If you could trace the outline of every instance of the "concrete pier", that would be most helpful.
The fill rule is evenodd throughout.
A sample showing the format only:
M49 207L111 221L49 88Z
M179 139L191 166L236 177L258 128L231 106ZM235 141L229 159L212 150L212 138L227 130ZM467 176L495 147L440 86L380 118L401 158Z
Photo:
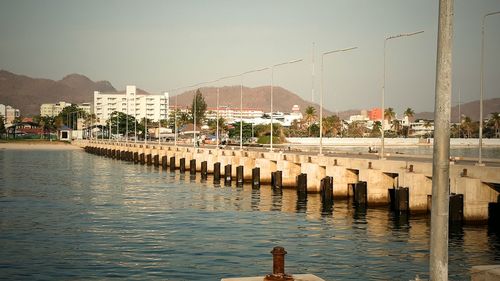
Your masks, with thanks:
M258 150L236 150L209 148L197 148L168 145L156 145L101 141L80 141L75 144L85 148L90 153L127 160L123 155L130 155L130 160L135 163L160 165L160 159L163 168L169 167L171 172L177 169L185 170L187 165L194 165L194 171L201 171L201 163L206 162L206 174L212 174L215 167L230 167L231 170L224 171L224 175L238 175L238 167L243 166L243 182L255 182L252 176L255 167L260 170L258 183L270 185L272 172L281 171L281 184L283 188L296 188L296 177L301 174L307 174L307 193L319 193L322 179L327 176L333 178L333 198L344 198L350 195L349 189L362 180L367 183L366 198L368 206L385 205L390 203L389 190L395 187L408 187L410 213L427 212L430 208L430 198L432 185L432 163L424 158L410 157L380 160L370 155L326 155L322 156L289 152L273 152ZM467 162L454 160L450 166L450 191L463 196L464 203L463 212L465 222L488 221L488 205L497 201L500 190L500 165L480 167L474 165L472 161ZM220 162L220 166L213 165Z

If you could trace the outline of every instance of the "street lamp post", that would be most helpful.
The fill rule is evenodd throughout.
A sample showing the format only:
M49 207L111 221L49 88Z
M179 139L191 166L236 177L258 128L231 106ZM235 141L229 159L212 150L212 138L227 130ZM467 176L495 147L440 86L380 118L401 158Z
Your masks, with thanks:
M269 69L269 67L264 67L266 68L262 68L245 72L241 74L240 73L241 78L240 89L240 150L242 150L243 140L243 120L242 122L243 116L243 81L244 75L257 72L263 71Z
M270 145L270 151L273 151L273 98L274 78L274 68L280 66L284 65L291 64L303 61L303 59L296 59L298 60L289 61L277 64L274 65L270 67L271 69L271 77L270 102L271 120Z
M341 49L329 51L323 53L321 59L321 85L320 106L320 126L319 124L320 130L320 142L319 155L323 155L322 151L323 147L323 142L322 138L323 134L322 133L323 129L322 125L323 113L323 103L324 83L324 56L329 54L341 52L344 52L352 50L357 49L357 47L350 47L352 48Z
M383 75L382 96L382 100L381 115L382 113L381 122L381 144L380 159L383 160L385 159L385 155L384 150L385 146L384 141L385 143L385 132L384 128L385 114L385 94L386 72L386 47L387 43L389 40L398 38L403 37L408 37L419 34L425 32L423 31L420 31L411 33L406 33L390 36L385 38L384 45L383 67Z
M497 15L495 14L500 14L500 11L495 11L497 12L492 12L487 14L483 16L482 23L482 34L481 55L481 59L480 82L480 106L479 129L479 153L477 166L483 166L482 159L482 149L483 127L483 101L484 79L484 56L485 34L485 21L488 16Z

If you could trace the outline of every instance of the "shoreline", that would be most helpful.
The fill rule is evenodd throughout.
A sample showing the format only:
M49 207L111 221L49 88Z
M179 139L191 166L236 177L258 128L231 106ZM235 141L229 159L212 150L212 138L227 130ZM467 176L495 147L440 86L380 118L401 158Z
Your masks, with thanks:
M37 141L21 141L17 142L0 142L0 150L80 150L81 148L77 146L68 143L55 141L52 142L46 141L41 142Z

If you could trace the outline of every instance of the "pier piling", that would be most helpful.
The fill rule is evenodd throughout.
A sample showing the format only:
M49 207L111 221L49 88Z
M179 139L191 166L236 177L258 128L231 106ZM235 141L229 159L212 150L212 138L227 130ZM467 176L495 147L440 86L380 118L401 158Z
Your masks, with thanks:
M321 202L325 205L333 205L333 177L332 177L327 176L320 180L320 186Z
M307 197L307 175L306 173L302 173L296 176L297 194L300 197Z
M179 164L179 169L180 173L184 174L185 172L185 158L180 158L179 161L180 161Z
M360 181L354 185L354 203L357 205L362 205L366 206L367 204L367 182L365 181Z
M190 171L190 175L196 175L196 159L191 159L190 162L190 167L189 165Z
M232 170L232 166L231 164L227 164L225 167L224 179L224 183L226 186L230 186L232 181L232 176L231 174Z
M252 188L255 189L259 189L260 187L260 168L258 167L256 167L252 169Z
M272 188L278 189L282 189L282 171L278 171L280 170L273 172L271 172L271 184Z
M146 158L147 160L147 165L150 166L153 164L152 161L152 156L151 154L147 154Z
M244 182L244 168L241 164L240 166L237 166L236 175L236 179L238 187L239 186L243 186Z
M175 164L175 156L171 156L170 159L170 165L169 163L170 172L175 172L176 167Z
M207 180L208 176L207 161L202 161L201 164L201 179L203 180Z
M162 167L163 169L167 169L168 161L168 157L166 156L162 156Z
M145 160L145 155L146 154L142 153L139 155L140 157L139 156L140 160L140 164L144 165L146 161Z
M220 162L216 162L215 164L214 162L214 172L213 170L214 178L214 182L215 184L219 184L220 182L220 177L221 173L220 172L221 168L221 164Z
M464 201L463 194L455 194L451 193L449 199L449 223L452 224L461 224L463 221L463 205Z
M157 153L153 158L154 160L153 162L155 167L158 167L160 165L159 156Z

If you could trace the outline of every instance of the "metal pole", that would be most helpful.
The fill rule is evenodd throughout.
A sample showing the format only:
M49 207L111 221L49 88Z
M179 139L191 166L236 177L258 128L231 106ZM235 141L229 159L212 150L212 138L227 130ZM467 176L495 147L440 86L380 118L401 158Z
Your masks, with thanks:
M382 93L381 114L381 149L379 158L382 160L385 160L385 154L384 150L385 146L385 97L385 90L386 70L386 45L388 40L387 37L384 41L383 58L383 78Z
M417 32L400 34L392 36L386 37L384 43L383 69L383 75L382 96L382 105L381 112L382 110L381 125L382 128L381 133L381 146L380 159L383 160L385 159L385 154L384 150L385 146L385 132L384 128L385 118L385 95L386 73L386 49L387 41L389 40L398 38L403 37L408 37L419 34L425 32L423 31L419 31Z
M117 133L117 139L118 141L119 131L119 113L120 112L116 111L117 117L117 127L116 125Z
M147 141L147 134L148 130L147 125L147 109L146 112L144 119L145 123L144 121L145 125L144 134L144 142L146 145Z
M271 119L270 130L271 128L270 137L270 151L273 151L273 92L274 74L274 66L272 66L271 69L271 84L270 103L270 109Z
M243 112L243 97L242 99L243 93L243 75L241 76L240 91L240 150L242 150L242 144L243 138L242 140L243 124L242 118Z
M178 93L175 97L175 101L174 118L174 145L176 148L177 144L177 109L178 111L177 103L177 99Z
M194 121L193 126L194 124L193 133L193 146L195 149L196 145L196 120L197 102L197 94L195 91L194 96L194 105L193 109L194 117Z
M300 62L304 59L296 59L298 60L289 61L277 64L274 65L270 67L271 69L271 98L270 96L271 102L270 100L271 106L271 131L270 138L271 136L270 143L270 151L273 151L273 96L274 76L274 68L280 66L288 64L292 64L295 63ZM263 68L266 69L268 68Z
M320 156L323 155L322 150L323 146L322 133L323 129L322 125L323 113L323 104L324 84L324 55L326 54L322 54L321 59L321 87L320 92L321 90L320 97L320 123L319 127L320 131L320 143L319 154Z
M216 149L218 152L219 148L219 87L217 87L216 106L216 147L217 145Z
M480 82L480 106L479 129L479 153L477 166L485 166L482 162L482 150L483 128L483 102L484 80L484 56L485 34L485 21L488 16L491 16L496 14L500 14L500 11L495 11L497 12L492 12L487 14L483 16L482 25L482 32L481 55L481 59Z
M129 111L129 96L126 90L126 100L127 104L126 111L126 128L125 133L126 131L125 135L126 133L125 138L127 144L128 142L128 127Z
M314 96L315 90L314 86L315 74L315 42L313 42L312 45L312 69L311 86L311 102L314 103Z
M448 280L448 230L449 208L449 174L450 122L452 82L452 54L453 32L453 0L440 0L439 5L439 18L437 51L435 101L435 130L433 156L432 193L431 225L430 250L430 280L435 281L444 281Z
M324 82L324 56L329 54L348 51L353 50L358 48L356 47L350 47L352 48L341 49L324 52L321 57L321 74L320 105L320 142L319 155L323 155L322 151L323 147L323 132L322 134L323 129L322 125L323 113L323 102Z
M134 108L134 143L137 143L137 116L136 109L137 111L136 102L136 89L134 92L134 104L133 102Z

